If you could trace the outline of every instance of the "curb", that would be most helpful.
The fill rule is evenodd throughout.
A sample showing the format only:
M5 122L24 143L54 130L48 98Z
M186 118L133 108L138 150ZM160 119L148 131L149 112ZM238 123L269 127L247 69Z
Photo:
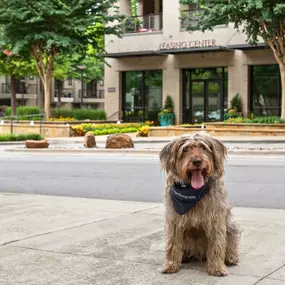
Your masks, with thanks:
M79 153L106 154L134 154L155 155L159 155L161 150L162 149L151 149L147 150L143 149L78 149L74 150L70 149L28 149L22 148L24 149L5 149L4 152L25 153L64 153L75 154ZM280 155L285 156L285 149L277 151L275 150L232 150L228 149L228 154L243 155Z

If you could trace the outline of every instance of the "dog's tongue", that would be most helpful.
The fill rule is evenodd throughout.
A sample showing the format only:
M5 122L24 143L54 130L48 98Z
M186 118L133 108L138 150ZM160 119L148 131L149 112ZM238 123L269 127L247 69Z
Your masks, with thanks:
M204 184L204 179L202 174L202 170L198 170L200 169L196 170L192 170L191 184L193 188L197 189L201 188Z

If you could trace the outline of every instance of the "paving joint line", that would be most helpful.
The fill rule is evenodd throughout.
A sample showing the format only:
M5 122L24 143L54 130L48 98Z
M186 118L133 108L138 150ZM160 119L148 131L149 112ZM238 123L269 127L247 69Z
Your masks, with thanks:
M81 257L86 257L96 259L105 260L109 260L121 262L130 263L149 265L154 265L158 266L158 267L162 265L161 263L157 263L149 262L148 263L131 260L117 259L105 257L99 257L94 255L80 254L68 252L62 252L50 250L46 250L37 248L23 246L17 245L12 245L12 247L19 248L36 251L48 253L53 253L63 255L67 255ZM187 268L183 268L181 267L180 269L188 270L188 269L200 272L204 272L206 264L203 262L200 263L204 265L200 267L202 268L193 267L189 266L189 262L187 265L186 263ZM238 274L230 273L230 275L245 277L254 277L259 278L259 276L254 275L250 275ZM211 277L215 278L214 276ZM277 279L275 280L280 280L278 279Z
M267 278L270 278L271 280L270 276L284 267L285 267L285 262L283 265L274 270L268 274L261 278L255 283L252 285L256 285L259 284L259 283Z
M20 239L9 241L2 244L0 244L0 246L4 246L12 244L26 240L37 237L39 237L55 233L60 232L71 229L78 228L82 227L83 226L94 224L102 222L119 217L126 216L132 214L133 212L129 213L125 213L116 217L106 218L98 221L94 221L79 225L69 227L62 229L47 232L38 234Z

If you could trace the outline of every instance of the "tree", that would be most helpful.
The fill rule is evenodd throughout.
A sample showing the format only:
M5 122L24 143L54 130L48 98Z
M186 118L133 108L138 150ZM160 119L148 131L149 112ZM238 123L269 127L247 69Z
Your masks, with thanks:
M20 54L25 51L28 50L35 60L38 72L44 86L45 96L45 110L46 120L50 115L50 90L52 74L56 55L67 53L80 53L84 54L88 45L98 48L98 39L106 34L114 34L120 36L121 32L120 24L122 18L117 12L115 4L118 0L99 0L95 1L85 0L76 1L72 0L40 0L36 1L28 0L0 0L0 24L3 30L3 43L11 45L14 54ZM112 14L108 13L112 9Z
M90 45L88 45L87 50L83 57L80 53L60 55L55 58L53 77L57 79L58 101L58 108L61 104L61 98L63 85L63 81L68 78L77 79L81 80L81 73L77 66L81 65L85 66L83 76L85 84L95 80L95 84L104 77L104 59L101 57L97 57L97 51ZM102 36L101 42L98 38L98 44L101 50L104 48L104 39Z
M12 113L11 111L12 116L16 116L16 81L18 78L27 76L34 75L37 73L34 60L30 57L23 58L13 54L12 52L7 49L3 50L0 50L0 74L5 76L9 76L10 78L11 96L11 107Z
M188 30L198 30L202 31L211 30L222 22L225 24L233 23L235 28L238 29L242 28L246 35L250 44L254 44L258 43L260 38L271 48L276 60L279 65L282 85L282 91L281 118L285 120L285 17L285 5L284 0L277 0L273 1L269 0L237 0L233 1L215 0L210 1L206 0L181 0L181 4L197 4L203 8L202 11L198 12L195 18L197 18L197 26L188 26Z

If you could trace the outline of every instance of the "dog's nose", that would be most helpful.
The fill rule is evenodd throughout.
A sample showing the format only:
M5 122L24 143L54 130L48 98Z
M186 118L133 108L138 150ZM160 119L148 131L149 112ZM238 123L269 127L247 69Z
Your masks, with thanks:
M201 165L202 161L200 159L196 159L192 161L193 165L197 167L199 167Z

